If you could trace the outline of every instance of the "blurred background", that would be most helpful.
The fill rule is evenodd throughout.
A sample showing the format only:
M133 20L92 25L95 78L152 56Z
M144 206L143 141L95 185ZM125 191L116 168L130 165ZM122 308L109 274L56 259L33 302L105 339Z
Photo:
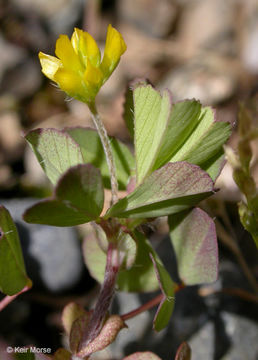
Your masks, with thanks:
M78 125L92 126L88 110L85 105L67 97L42 75L38 57L39 51L54 55L56 38L61 34L71 35L75 26L88 31L98 42L103 51L107 26L109 22L122 33L128 47L117 69L101 90L97 98L100 111L109 134L115 136L130 145L130 138L122 117L125 88L128 82L136 78L147 78L160 90L170 88L174 101L189 98L197 98L205 105L210 105L216 108L218 120L230 121L234 129L230 144L235 149L238 140L237 129L237 115L239 101L245 102L252 110L254 127L258 121L258 2L253 0L47 0L0 0L0 193L1 203L7 206L16 221L21 237L28 273L34 282L33 290L19 298L0 314L0 351L7 344L20 346L28 344L55 349L64 344L60 319L61 309L68 301L76 299L86 307L93 302L98 289L86 270L82 260L78 233L73 229L61 229L27 225L21 221L22 212L37 198L49 195L51 191L49 184L21 135L36 127L60 127ZM175 350L182 340L188 340L193 350L193 359L214 360L256 360L258 353L255 299L236 295L216 294L226 286L235 287L254 293L258 289L254 279L258 274L257 253L250 236L239 223L236 204L241 199L241 195L233 180L230 166L226 165L218 182L221 191L213 202L208 204L215 217L225 213L230 223L228 232L237 246L236 252L226 243L222 228L220 248L221 257L219 281L212 287L184 289L178 296L176 309L169 328L160 334L149 333L152 315L146 314L128 324L133 331L123 331L112 349L114 360L135 351L153 350L165 360L174 358ZM138 296L121 294L117 297L116 308L122 313L138 306L144 299ZM166 262L166 229L161 222L154 237L161 254ZM253 177L258 178L258 144L254 142L252 146L254 156L253 163ZM109 349L95 359L112 359ZM243 270L242 257L248 269Z

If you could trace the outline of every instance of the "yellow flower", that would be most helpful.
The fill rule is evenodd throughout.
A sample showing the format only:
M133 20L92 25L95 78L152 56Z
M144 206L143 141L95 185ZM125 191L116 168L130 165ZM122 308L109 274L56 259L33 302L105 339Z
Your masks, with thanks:
M57 83L60 88L70 96L76 98L89 104L94 100L100 88L110 76L118 64L121 56L126 50L126 45L120 33L110 25L108 27L104 53L102 61L100 51L93 37L88 33L76 28L75 29L70 40L67 35L60 35L56 43L56 47L55 51L56 57L39 52L39 57L42 68L42 72L50 79Z

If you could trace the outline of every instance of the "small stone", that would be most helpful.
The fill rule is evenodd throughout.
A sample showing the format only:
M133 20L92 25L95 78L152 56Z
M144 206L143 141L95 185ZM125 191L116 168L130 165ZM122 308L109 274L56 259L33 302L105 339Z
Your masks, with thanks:
M225 312L221 312L221 321L224 325L225 335L229 339L229 343L225 352L220 359L227 360L253 360L257 358L258 350L258 345L257 341L258 333L258 327L254 322L250 320L237 315ZM192 350L192 360L207 359L214 359L214 344L215 330L213 322L209 322L198 331L188 342Z
M139 341L142 337L146 335L146 332L151 323L150 313L144 312L136 317L125 321L129 328L128 330L124 330L123 333L119 334L115 342L108 348L115 358L121 358L125 355L124 351L131 343L135 343ZM124 314L140 306L141 304L140 300L138 295L134 294L120 292L116 296L113 312L117 312L120 314ZM116 306L118 306L118 311L116 310Z
M212 360L213 356L213 350L214 328L212 322L208 323L202 328L189 340L188 339L188 344L190 345L192 352L192 356L191 360L208 359Z

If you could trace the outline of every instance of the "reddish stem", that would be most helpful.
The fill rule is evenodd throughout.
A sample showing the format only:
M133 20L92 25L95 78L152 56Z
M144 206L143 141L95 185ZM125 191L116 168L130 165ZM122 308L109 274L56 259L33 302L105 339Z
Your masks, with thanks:
M109 243L107 255L107 260L104 279L98 299L89 322L80 343L79 348L79 352L91 342L96 338L101 330L114 295L115 289L116 279L119 268L116 249L112 243Z
M125 321L138 315L141 313L146 311L159 304L162 300L164 296L161 292L160 294L146 303L139 307L126 314L120 316Z
M1 311L8 305L13 301L21 294L27 291L32 287L28 285L24 287L21 291L14 295L10 296L8 295L3 298L0 302L0 311Z
M152 308L160 303L164 297L164 295L165 294L161 293L155 297L136 309L132 310L132 311L127 313L123 315L121 315L121 318L125 321L138 315L141 313L146 311ZM179 291L185 287L185 285L183 284L178 284L175 288L175 293Z

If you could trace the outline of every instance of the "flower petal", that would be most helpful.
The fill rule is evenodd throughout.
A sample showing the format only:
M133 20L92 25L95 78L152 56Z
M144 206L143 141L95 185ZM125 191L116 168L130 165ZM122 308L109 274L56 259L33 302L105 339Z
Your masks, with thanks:
M78 94L82 97L85 92L85 90L83 86L81 77L76 73L70 70L65 69L61 67L56 73L54 77L54 81L58 84L60 88L72 97L77 97Z
M79 57L76 53L72 45L72 44L67 35L60 35L56 43L56 47L55 51L56 55L61 61L64 67L64 68L78 72L79 71L83 71L83 67L80 61Z
M84 81L89 93L92 98L94 98L102 85L104 80L104 77L102 72L98 67L94 67L88 59L86 70L84 74Z
M55 52L58 58L41 53L39 55L43 73L58 84L60 88L70 96L85 102L88 104L94 100L100 88L112 73L119 62L121 55L126 51L126 45L120 33L109 24L107 35L104 56L101 63L101 54L97 44L90 34L79 29L75 28L70 41L67 35L60 35L56 43L56 47Z
M126 50L126 45L121 34L115 29L110 25L108 27L104 55L101 66L102 69L105 74L105 78L108 78L114 70L116 66L117 66L121 56Z
M79 51L84 60L86 66L86 62L88 58L94 67L99 66L101 58L101 56L100 51L96 42L92 36L89 33L81 31L81 35L79 41Z
M48 55L41 52L38 54L41 65L43 74L49 78L49 79L54 80L54 76L57 71L61 66L61 61L55 57L53 56Z
M83 31L77 28L74 28L74 31L71 38L71 43L74 50L77 55L78 53L79 43L80 33Z

